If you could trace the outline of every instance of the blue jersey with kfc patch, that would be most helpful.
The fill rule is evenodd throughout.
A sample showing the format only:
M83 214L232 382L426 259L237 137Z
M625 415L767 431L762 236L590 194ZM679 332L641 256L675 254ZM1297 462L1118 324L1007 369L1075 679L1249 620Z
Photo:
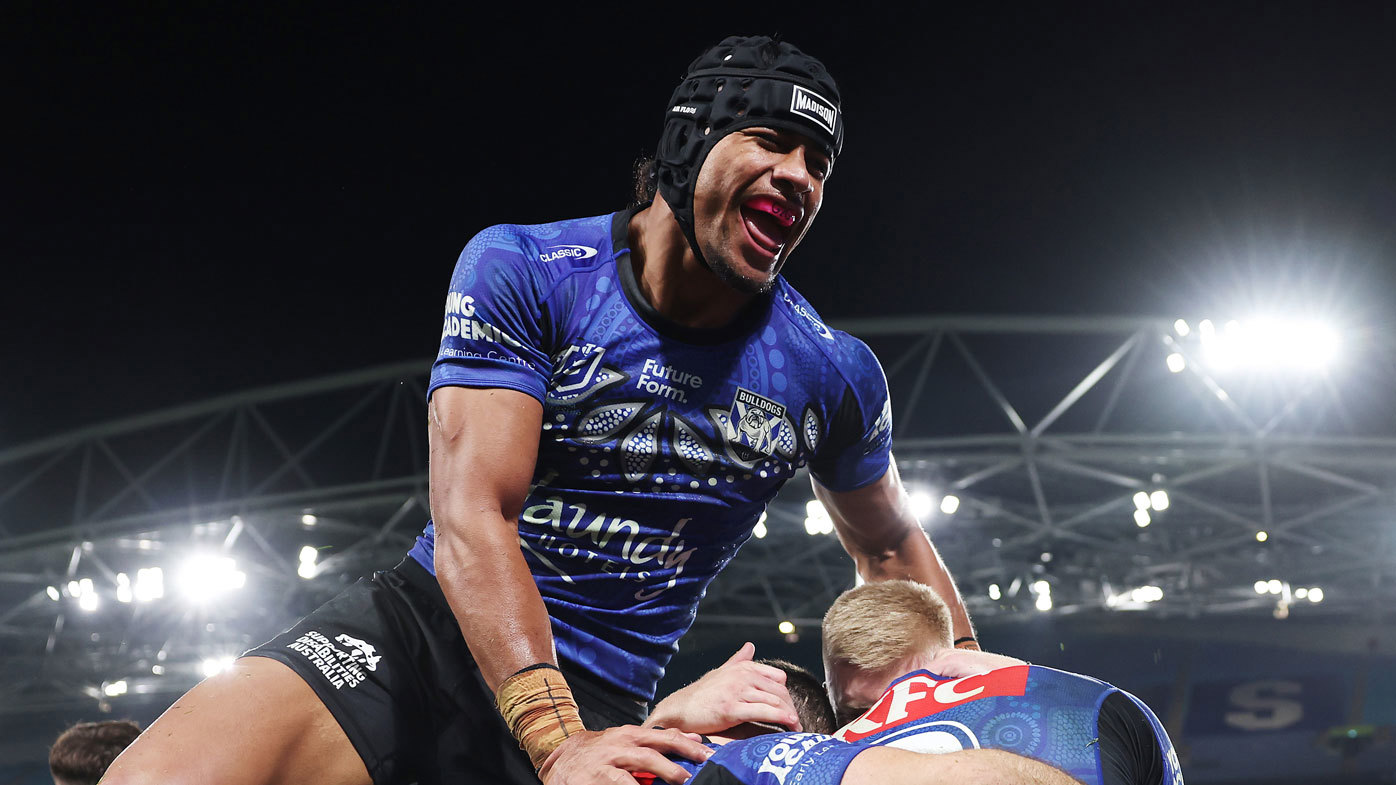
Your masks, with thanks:
M536 471L518 526L521 547L552 619L558 655L637 698L649 699L711 579L730 561L782 484L805 465L822 485L837 491L855 490L880 478L889 466L891 419L885 378L875 357L861 341L828 327L782 277L726 328L703 331L674 324L655 311L639 292L630 263L627 234L631 210L615 214L533 226L497 225L478 234L463 251L451 280L440 347L427 394L443 386L513 389L532 396L544 405ZM430 523L410 553L433 574L434 528Z
M980 748L1004 750L1040 760L1064 771L1087 785L1113 785L1117 783L1155 783L1159 785L1183 785L1177 754L1157 716L1133 695L1095 678L1025 663L963 678L945 678L921 669L895 680L871 708L834 735L841 740L861 745L898 747L918 752L941 753Z

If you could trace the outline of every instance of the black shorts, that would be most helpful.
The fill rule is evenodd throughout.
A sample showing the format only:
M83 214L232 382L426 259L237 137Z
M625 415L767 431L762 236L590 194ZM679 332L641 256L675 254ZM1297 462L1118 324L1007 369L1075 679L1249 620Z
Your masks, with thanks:
M268 657L288 665L312 687L354 745L376 785L455 782L537 785L538 781L528 757L508 731L435 578L410 557L394 568L361 580L269 642L248 652L246 656ZM646 704L599 684L585 674L563 668L587 727L592 730L644 721Z

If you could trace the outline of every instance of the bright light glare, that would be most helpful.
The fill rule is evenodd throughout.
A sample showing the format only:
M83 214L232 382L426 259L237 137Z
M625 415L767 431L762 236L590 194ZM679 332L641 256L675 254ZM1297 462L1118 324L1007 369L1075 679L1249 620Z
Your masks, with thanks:
M958 510L960 506L960 500L957 496L951 495L947 495L941 500L940 509L943 514L950 515L954 515Z
M317 516L310 514L304 514L301 519L302 523L306 526L313 526L317 524L318 520Z
M1272 579L1267 582L1267 586L1269 593L1275 594L1279 594L1282 592L1283 586L1282 582L1277 579Z
M1185 337L1190 334L1191 330L1187 322L1181 318L1176 320L1173 326L1176 333L1181 337Z
M1143 491L1140 491L1133 495L1133 502L1137 510L1148 510L1150 506L1150 497L1148 493Z
M789 620L779 622L778 628L779 632L787 635L795 632L795 625Z
M211 677L217 674L230 669L233 665L235 658L231 656L204 659L201 665L202 674L206 677Z
M1050 593L1038 594L1035 605L1039 611L1047 611L1052 609L1053 605Z
M1186 360L1182 354L1176 352L1169 354L1166 358L1166 364L1169 371L1176 374L1182 372L1186 367Z
M764 539L768 534L768 530L764 521L759 521L753 528L753 535L758 539Z
M129 603L133 601L133 593L131 584L128 575L124 573L117 573L117 600L122 603Z
M1170 505L1170 501L1167 492L1162 490L1156 490L1149 497L1152 508L1156 511L1162 511L1167 510Z
M1298 599L1306 599L1308 594L1308 588L1299 588L1294 591L1294 596Z
M1262 530L1257 532L1255 536L1256 541L1261 542L1266 542L1268 539L1268 533Z
M126 694L128 689L128 683L123 679L113 682L105 683L102 687L103 694L109 697L114 697Z
M1143 528L1149 526L1152 521L1148 511L1145 509L1137 509L1134 513L1134 521L1138 527Z
M303 564L307 563L314 564L318 558L318 550L312 546L306 545L299 551L299 561Z
M298 566L297 571L298 576L307 580L312 579L317 576L319 571L315 563L302 561Z
M165 671L165 666L157 664L152 666L151 671L153 675L159 676L164 675Z
M1135 589L1130 592L1130 599L1137 603L1150 603L1160 601L1164 596L1161 588L1156 586L1146 585Z
M805 529L809 535L829 534L833 532L833 524L828 512L816 498L807 502L806 509Z
M1254 583L1254 588L1257 594L1264 594L1268 592L1268 583L1264 580L1259 580Z
M1001 599L1001 591L999 585L995 583L989 586L988 594L991 600L997 600Z
M95 611L100 606L100 601L99 597L95 592L80 594L78 606L83 610L89 612Z
M928 492L922 491L916 491L910 494L910 502L912 513L919 521L929 517L935 508L935 504L932 497Z
M1202 340L1203 356L1208 366L1216 370L1239 368L1253 370L1285 370L1315 372L1324 370L1336 362L1341 352L1341 336L1333 327L1311 319L1279 319L1262 317L1241 322L1229 321L1221 333L1211 330L1207 321L1199 326Z
M61 596L57 588L53 586L48 586L46 589L47 596L53 601L59 601Z
M193 602L203 602L225 592L244 587L247 575L237 569L235 560L229 557L223 557L200 554L190 557L184 564L178 579L179 586L186 598Z
M163 569L157 567L152 568L143 568L138 570L133 590L134 599L139 602L146 602L164 597Z
M1314 603L1319 603L1323 601L1324 597L1324 593L1322 589L1318 587L1313 587L1308 593L1308 599Z

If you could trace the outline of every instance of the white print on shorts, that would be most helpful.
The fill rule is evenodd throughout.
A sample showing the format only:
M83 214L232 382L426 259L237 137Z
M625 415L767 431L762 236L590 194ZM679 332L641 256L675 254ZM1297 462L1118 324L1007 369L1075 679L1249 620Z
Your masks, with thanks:
M324 635L311 629L289 645L289 649L305 656L337 690L346 686L353 688L367 679L363 669L374 671L381 658L371 644L341 633L333 642ZM349 647L349 652L339 648L335 642Z

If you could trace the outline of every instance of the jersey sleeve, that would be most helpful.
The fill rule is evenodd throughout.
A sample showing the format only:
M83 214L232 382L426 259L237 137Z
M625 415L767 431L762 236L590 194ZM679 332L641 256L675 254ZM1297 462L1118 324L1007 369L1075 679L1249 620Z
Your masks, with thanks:
M712 757L696 768L696 772L689 785L838 785L854 757L869 748L847 743L822 734L796 733L783 733L760 736L729 743L718 748Z
M428 397L441 386L485 387L515 389L543 401L552 362L545 343L546 312L538 269L525 241L513 227L505 225L488 228L473 238L461 254L454 269L447 298L439 350L430 377Z
M1116 690L1107 696L1101 705L1098 717L1098 745L1103 785L1184 785L1178 758L1170 739L1156 715L1143 703L1127 692Z
M892 420L890 399L886 380L879 362L869 348L857 339L841 334L841 339L851 342L845 354L847 358L846 387L840 404L831 418L827 433L810 464L812 475L822 486L834 491L848 491L863 487L882 477L890 463Z

